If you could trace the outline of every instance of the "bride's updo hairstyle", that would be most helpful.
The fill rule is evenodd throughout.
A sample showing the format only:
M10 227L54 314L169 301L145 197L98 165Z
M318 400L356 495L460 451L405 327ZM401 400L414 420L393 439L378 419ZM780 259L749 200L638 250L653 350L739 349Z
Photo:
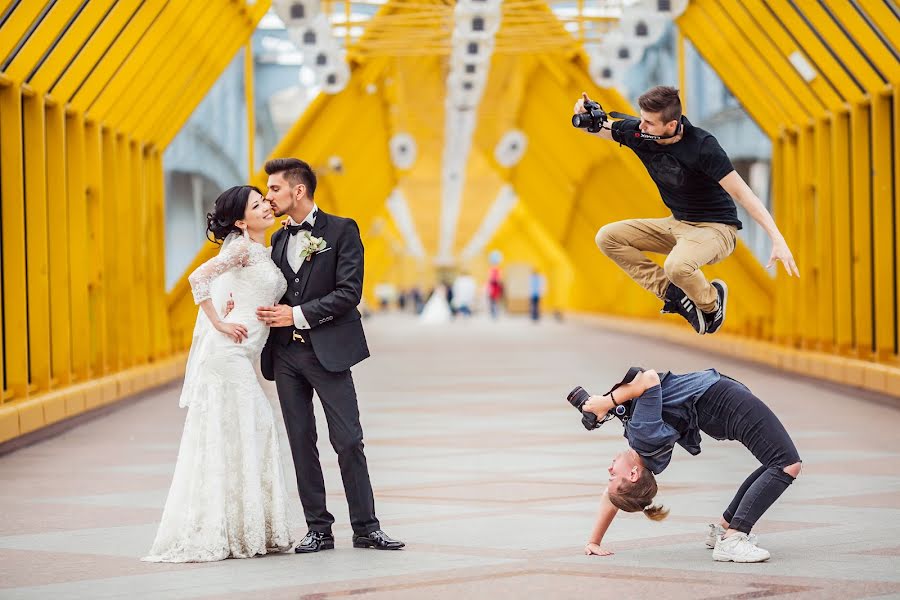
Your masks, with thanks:
M213 211L207 214L207 239L215 243L220 243L231 233L243 234L241 228L236 225L236 221L244 218L246 211L250 193L254 191L262 195L260 190L254 186L244 185L232 187L224 191L215 201Z

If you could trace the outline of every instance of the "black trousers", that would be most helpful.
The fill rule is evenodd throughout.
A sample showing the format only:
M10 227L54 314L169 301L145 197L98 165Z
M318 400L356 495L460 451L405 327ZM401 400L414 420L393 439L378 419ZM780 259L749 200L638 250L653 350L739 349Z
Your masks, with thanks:
M365 535L381 528L375 514L374 499L367 466L355 389L350 370L334 373L322 368L310 344L294 341L274 353L274 368L275 380L295 467L299 494L309 529L329 534L335 519L327 510L325 487L317 446L317 434L312 400L313 390L318 394L325 412L331 444L337 454L350 515L351 526L355 534Z
M761 466L748 476L740 487L723 515L732 529L748 533L762 515L781 495L794 480L783 468L802 461L793 442L777 416L742 383L724 376L719 381L708 389L696 403L700 429L715 439L739 440L760 462Z

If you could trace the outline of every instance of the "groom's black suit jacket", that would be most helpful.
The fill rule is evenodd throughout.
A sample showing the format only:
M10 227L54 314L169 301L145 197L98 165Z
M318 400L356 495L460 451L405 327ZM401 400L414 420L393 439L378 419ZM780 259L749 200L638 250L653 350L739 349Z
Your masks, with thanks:
M311 346L319 362L327 371L338 372L346 370L368 357L369 353L358 308L362 293L364 250L357 224L351 219L331 215L318 210L312 235L323 238L327 244L326 249L312 256L311 260L304 262L297 274L291 268L286 255L290 234L281 228L272 235L272 259L286 277L288 288L280 303L300 307L311 329L298 331ZM265 379L274 380L273 356L289 343L302 343L292 340L295 327L272 327L261 357L261 369Z

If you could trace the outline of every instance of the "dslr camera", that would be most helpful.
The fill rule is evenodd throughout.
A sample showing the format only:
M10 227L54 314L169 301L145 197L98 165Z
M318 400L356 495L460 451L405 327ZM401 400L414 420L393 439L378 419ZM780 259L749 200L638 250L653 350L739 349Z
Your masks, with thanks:
M598 102L589 100L583 105L586 112L572 115L572 125L577 128L582 128L592 133L596 133L603 129L603 125L607 122L608 118L607 114Z

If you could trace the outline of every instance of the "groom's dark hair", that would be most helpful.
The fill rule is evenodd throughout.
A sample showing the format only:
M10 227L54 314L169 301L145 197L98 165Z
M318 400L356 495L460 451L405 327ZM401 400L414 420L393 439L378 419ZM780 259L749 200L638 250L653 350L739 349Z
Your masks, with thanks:
M306 186L309 198L314 198L315 191L317 183L316 176L309 164L297 158L276 158L266 162L264 167L267 174L271 175L279 173L283 173L284 179L288 181L292 186L302 184Z

